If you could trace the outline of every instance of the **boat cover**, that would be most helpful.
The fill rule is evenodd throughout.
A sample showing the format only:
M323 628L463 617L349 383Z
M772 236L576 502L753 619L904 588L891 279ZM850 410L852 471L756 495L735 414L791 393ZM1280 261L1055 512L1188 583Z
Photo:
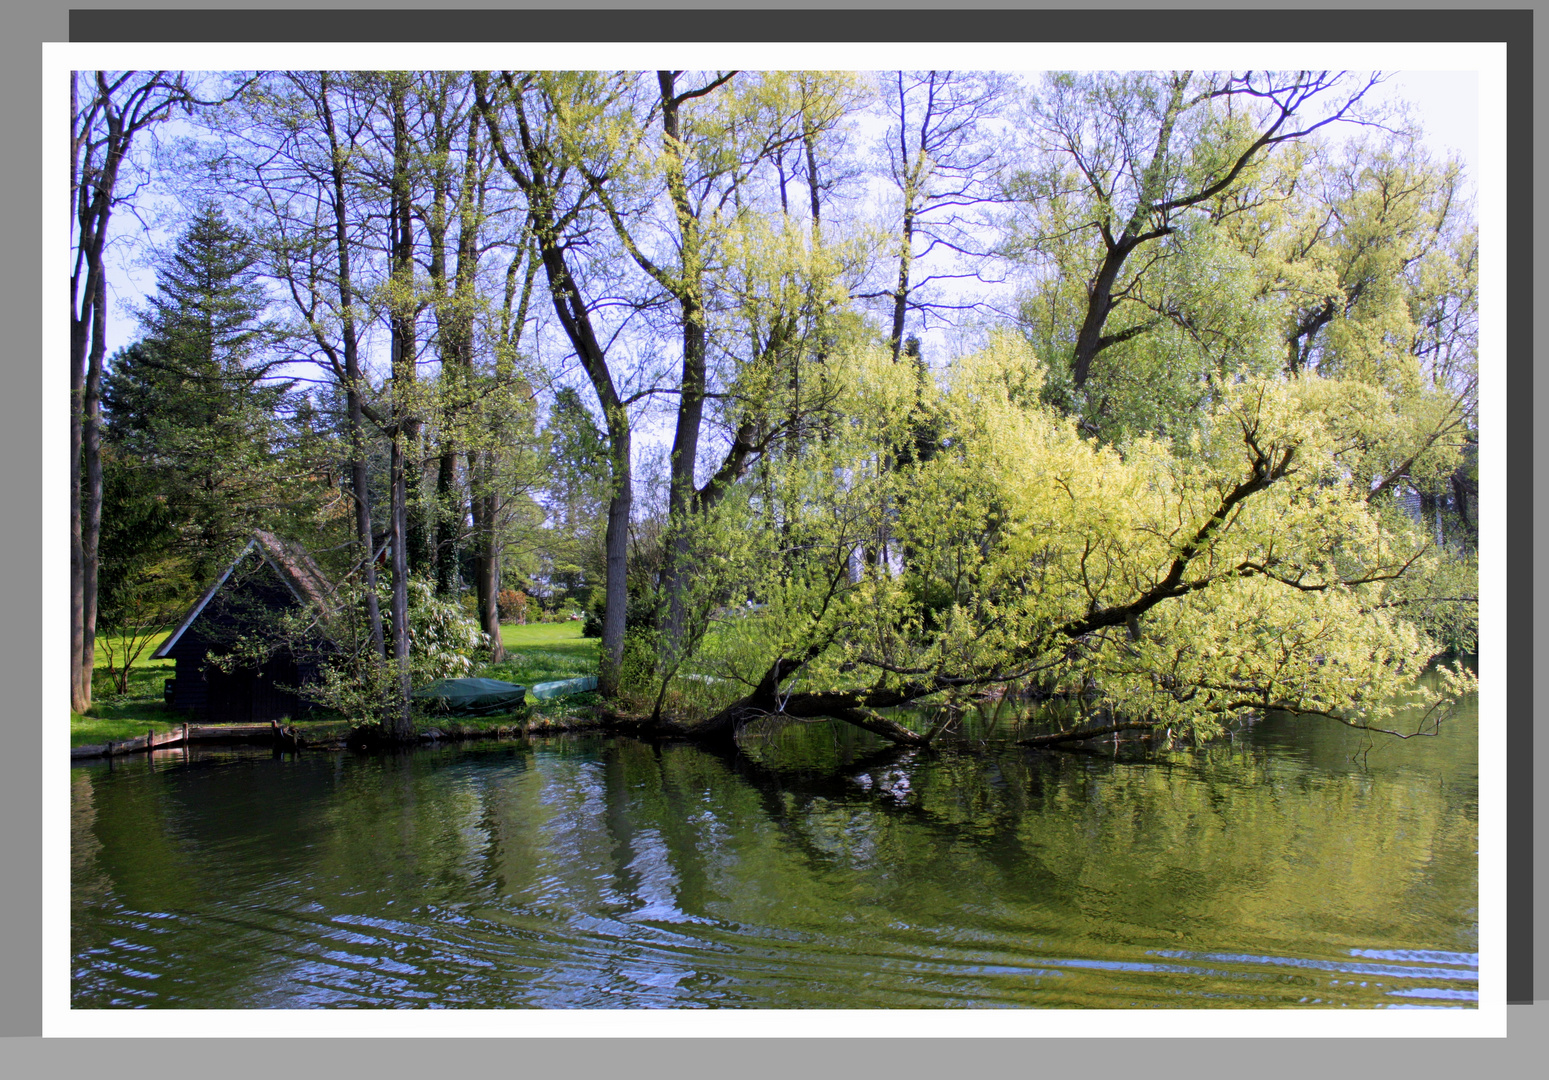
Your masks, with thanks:
M460 678L439 680L413 693L412 697L433 711L452 716L484 716L516 711L524 704L527 691L526 686L488 678Z

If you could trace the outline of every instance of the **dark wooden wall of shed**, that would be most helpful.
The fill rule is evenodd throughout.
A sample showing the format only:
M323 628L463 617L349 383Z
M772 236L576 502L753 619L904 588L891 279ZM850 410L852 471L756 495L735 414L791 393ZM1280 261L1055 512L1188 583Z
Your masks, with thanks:
M247 667L228 672L206 661L202 651L196 656L180 656L177 660L172 708L189 712L212 722L245 723L298 718L310 711L311 705L289 689L305 686L317 677L316 664L298 664L288 656L277 656L260 668Z

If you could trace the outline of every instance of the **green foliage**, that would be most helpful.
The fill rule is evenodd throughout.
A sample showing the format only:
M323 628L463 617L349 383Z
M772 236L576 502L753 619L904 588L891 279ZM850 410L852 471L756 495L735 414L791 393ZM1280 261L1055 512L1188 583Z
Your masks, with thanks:
M363 446L375 533L385 533L387 432L408 455L411 559L452 596L467 585L466 566L498 554L508 586L531 598L529 621L562 619L585 598L584 635L602 631L606 505L627 462L627 436L676 411L680 449L661 468L670 496L637 499L630 530L623 687L627 706L694 719L755 691L766 711L799 694L841 711L1021 684L1080 713L1111 712L1207 735L1241 712L1282 706L1377 724L1433 654L1476 642L1478 242L1456 164L1428 159L1412 130L1346 143L1279 137L1345 110L1361 87L1331 73L1052 73L1009 130L996 120L1009 86L1002 76L901 75L885 156L907 211L888 239L831 210L830 195L846 182L845 115L859 103L857 79L836 73L511 72L508 78L446 73L282 73L255 83L252 169L276 218L263 236L267 265L299 305L289 344L333 374L316 398L294 403L264 378L269 336L246 237L214 212L202 213L167 264L140 343L116 357L107 385L111 527L104 535L104 612L111 621L177 589L163 549L211 561L277 513L328 539L340 579L358 571L341 420L346 390L359 392L376 427ZM1018 315L969 356L925 358L863 318L867 299L919 314L933 303L912 260L933 256L977 273L987 199L1008 211L999 248L1023 274ZM326 696L351 715L376 716L396 694L402 672L370 646L356 595L341 598ZM463 611L411 585L412 679L463 672L480 646ZM608 415L538 373L519 346L537 276L566 269L550 283L570 339L531 355L578 355ZM348 388L339 375L344 338L383 321L414 350ZM317 225L315 207L342 196L343 231ZM1425 699L1439 705L1468 682L1460 675ZM476 80L494 111L470 112ZM501 250L504 282L479 263ZM398 223L384 262L380 222ZM1397 500L1419 496L1418 526Z
M1365 444L1386 422L1373 387L1309 375L1290 380L1246 377L1210 385L1211 407L1182 455L1155 438L1134 438L1122 452L1086 441L1074 424L1036 401L1044 369L1023 346L1004 336L959 364L941 403L943 451L904 470L877 468L877 449L906 434L913 380L894 364L852 356L846 431L771 471L785 520L721 526L703 595L756 597L757 605L704 610L719 632L703 635L687 668L749 691L780 661L781 693L846 694L865 701L890 688L974 686L1017 680L1098 711L1210 736L1232 717L1274 706L1379 727L1407 702L1440 709L1474 684L1467 672L1449 672L1437 689L1415 685L1414 677L1447 645L1433 631L1464 639L1474 610L1469 567L1436 550L1412 524L1374 507L1358 468Z
M180 540L176 519L160 491L153 470L137 460L125 457L110 445L103 454L103 513L99 539L98 624L104 629L167 621L199 586L189 579L187 563L179 558Z
M113 356L103 383L107 443L122 461L133 461L142 474L141 491L152 487L163 504L164 524L176 530L176 541L167 552L190 558L193 579L208 580L257 527L273 526L280 506L294 504L307 488L294 482L277 456L289 385L266 381L270 365L264 353L273 333L261 319L265 303L249 240L215 209L205 209L194 220L157 271L158 291L142 316L144 338Z
M478 622L463 612L459 603L435 596L433 583L426 578L412 578L408 583L411 684L417 688L442 678L467 676L471 672L475 656L488 647Z

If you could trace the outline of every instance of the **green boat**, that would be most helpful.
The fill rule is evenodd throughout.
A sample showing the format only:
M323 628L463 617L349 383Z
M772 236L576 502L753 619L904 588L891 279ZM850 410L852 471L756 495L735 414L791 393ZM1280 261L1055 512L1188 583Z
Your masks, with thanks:
M450 716L487 716L518 711L525 704L527 686L487 678L461 678L439 680L413 693L412 698L423 703L430 711Z

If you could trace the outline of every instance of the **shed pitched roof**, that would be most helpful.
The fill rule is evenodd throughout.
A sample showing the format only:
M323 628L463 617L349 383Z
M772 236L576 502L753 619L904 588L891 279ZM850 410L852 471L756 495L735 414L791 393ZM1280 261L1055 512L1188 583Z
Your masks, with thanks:
M298 547L288 543L265 531L256 531L250 541L216 580L194 603L175 629L152 655L152 659L164 659L230 578L236 569L253 553L259 554L302 606L328 610L333 588L311 557Z

